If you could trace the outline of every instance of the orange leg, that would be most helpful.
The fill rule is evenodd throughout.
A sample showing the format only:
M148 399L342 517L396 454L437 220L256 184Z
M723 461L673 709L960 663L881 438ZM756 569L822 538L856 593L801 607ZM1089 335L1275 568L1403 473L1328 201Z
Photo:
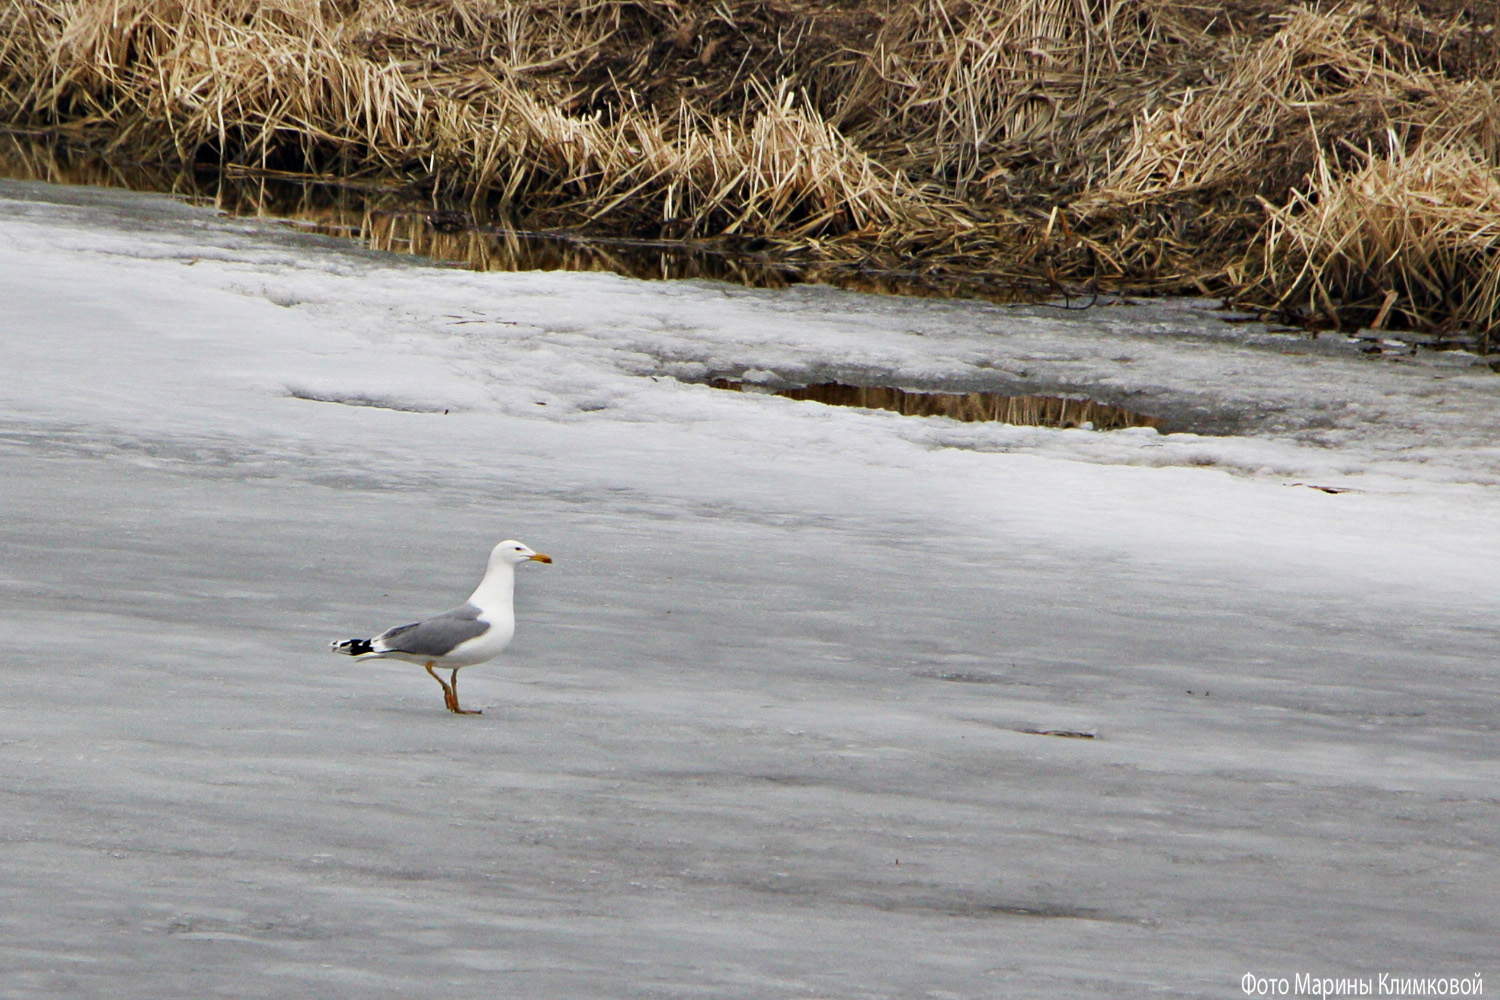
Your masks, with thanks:
M449 684L436 674L433 668L435 661L430 661L425 665L427 672L443 687L445 706L452 712L459 712L456 694Z
M452 670L450 678L450 690L452 694L452 702L449 706L450 710L458 714L482 714L482 710L464 710L459 707L457 692L457 680L458 668Z

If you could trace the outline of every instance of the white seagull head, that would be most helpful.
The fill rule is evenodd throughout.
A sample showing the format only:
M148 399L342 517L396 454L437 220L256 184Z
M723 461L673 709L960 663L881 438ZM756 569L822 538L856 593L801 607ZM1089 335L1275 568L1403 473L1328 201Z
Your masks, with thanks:
M552 557L535 551L519 541L510 539L501 542L493 549L490 558L490 565L494 566L502 563L514 566L530 561L545 563L552 563Z

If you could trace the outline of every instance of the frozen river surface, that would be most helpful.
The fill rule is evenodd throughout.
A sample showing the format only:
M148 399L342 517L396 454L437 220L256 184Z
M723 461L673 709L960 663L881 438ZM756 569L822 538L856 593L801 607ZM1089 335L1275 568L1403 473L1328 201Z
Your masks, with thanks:
M1199 303L1122 306L1082 313L570 274L477 274L388 258L144 196L0 182L0 981L0 998L904 998L1241 996L1241 976L1485 976L1496 990L1500 888L1500 378L1460 357L1376 360L1219 322ZM749 370L751 379L850 378L1039 391L1076 388L1236 436L1024 429L840 409L688 383ZM452 717L419 667L334 658L325 646L455 604L471 589L495 540L515 536L557 560L520 573L517 639L500 661L464 672L464 702L484 715Z

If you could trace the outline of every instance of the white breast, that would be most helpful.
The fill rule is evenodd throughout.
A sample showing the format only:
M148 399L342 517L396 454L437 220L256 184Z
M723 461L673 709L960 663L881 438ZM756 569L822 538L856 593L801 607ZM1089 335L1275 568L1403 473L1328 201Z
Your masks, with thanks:
M465 666L480 663L493 658L502 652L513 638L515 627L513 616L498 622L489 622L490 626L483 634L459 644L443 659L446 666Z

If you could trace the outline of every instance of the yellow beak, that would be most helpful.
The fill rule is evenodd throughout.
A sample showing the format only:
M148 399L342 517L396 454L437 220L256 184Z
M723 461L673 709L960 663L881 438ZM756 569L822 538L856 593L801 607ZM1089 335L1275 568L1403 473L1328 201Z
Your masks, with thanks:
M537 553L528 558L532 561L537 561L542 563L551 564L553 561L551 557L545 554Z

